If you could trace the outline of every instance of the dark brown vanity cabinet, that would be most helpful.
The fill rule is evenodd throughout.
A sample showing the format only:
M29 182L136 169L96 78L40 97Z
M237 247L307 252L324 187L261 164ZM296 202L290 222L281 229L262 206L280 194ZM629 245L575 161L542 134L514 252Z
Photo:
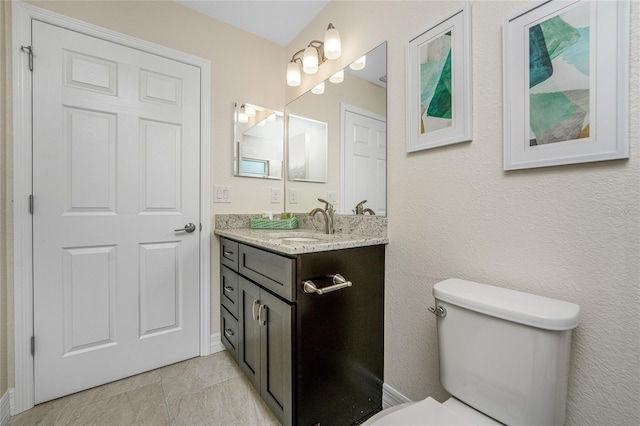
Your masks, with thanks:
M381 409L383 375L384 245L380 245L294 255L284 255L222 238L221 265L221 299L222 341L266 403L283 425L350 425L359 423ZM339 273L348 284L335 277ZM306 281L313 283L304 291Z

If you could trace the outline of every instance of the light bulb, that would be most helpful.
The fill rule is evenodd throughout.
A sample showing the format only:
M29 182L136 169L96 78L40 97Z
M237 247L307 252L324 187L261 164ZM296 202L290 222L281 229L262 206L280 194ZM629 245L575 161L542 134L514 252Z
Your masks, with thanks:
M324 54L326 58L330 60L337 59L341 56L341 41L339 33L333 26L334 25L330 24L324 36Z
M344 78L344 70L340 70L329 78L329 81L332 83L339 83L343 82Z
M350 68L354 70L361 70L365 68L366 64L366 55L363 56L359 58L350 65Z
M300 86L301 82L301 74L299 65L295 62L290 62L287 67L287 85L293 87Z
M309 46L304 50L303 59L303 71L308 74L315 74L318 70L318 53L315 47Z
M319 95L324 93L325 87L325 83L324 81L320 83L313 88L312 88L311 92L314 94L318 94Z
M245 107L243 105L239 110L237 118L239 123L248 123L248 118L245 111Z

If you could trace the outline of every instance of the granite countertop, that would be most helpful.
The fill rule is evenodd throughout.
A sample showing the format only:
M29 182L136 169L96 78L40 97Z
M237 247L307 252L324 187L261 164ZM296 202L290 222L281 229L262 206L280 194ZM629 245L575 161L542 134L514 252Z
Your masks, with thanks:
M390 240L385 236L375 236L340 233L330 235L311 229L300 228L291 230L273 229L274 230L243 228L234 229L216 229L214 234L277 252L291 255L325 251L383 244L387 244Z

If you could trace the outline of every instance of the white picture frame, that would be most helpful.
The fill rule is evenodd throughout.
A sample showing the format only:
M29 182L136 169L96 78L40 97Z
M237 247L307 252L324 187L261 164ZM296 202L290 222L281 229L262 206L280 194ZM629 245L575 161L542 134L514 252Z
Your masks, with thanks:
M503 37L504 131L504 170L512 170L628 158L629 154L629 99L629 1L550 0L530 6L504 19Z
M470 6L465 4L442 20L408 42L406 53L407 70L406 91L406 152L413 152L472 140L471 33Z

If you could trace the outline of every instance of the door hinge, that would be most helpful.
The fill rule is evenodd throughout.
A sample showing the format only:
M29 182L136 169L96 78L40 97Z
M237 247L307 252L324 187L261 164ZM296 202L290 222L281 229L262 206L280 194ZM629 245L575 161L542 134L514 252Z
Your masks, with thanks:
M33 195L29 195L29 210L30 214L34 215L34 197Z
M29 56L28 65L29 63L29 70L33 72L33 50L32 46L21 46L21 51L26 52Z
M34 356L35 354L35 336L31 336L30 347L31 345L31 355Z

